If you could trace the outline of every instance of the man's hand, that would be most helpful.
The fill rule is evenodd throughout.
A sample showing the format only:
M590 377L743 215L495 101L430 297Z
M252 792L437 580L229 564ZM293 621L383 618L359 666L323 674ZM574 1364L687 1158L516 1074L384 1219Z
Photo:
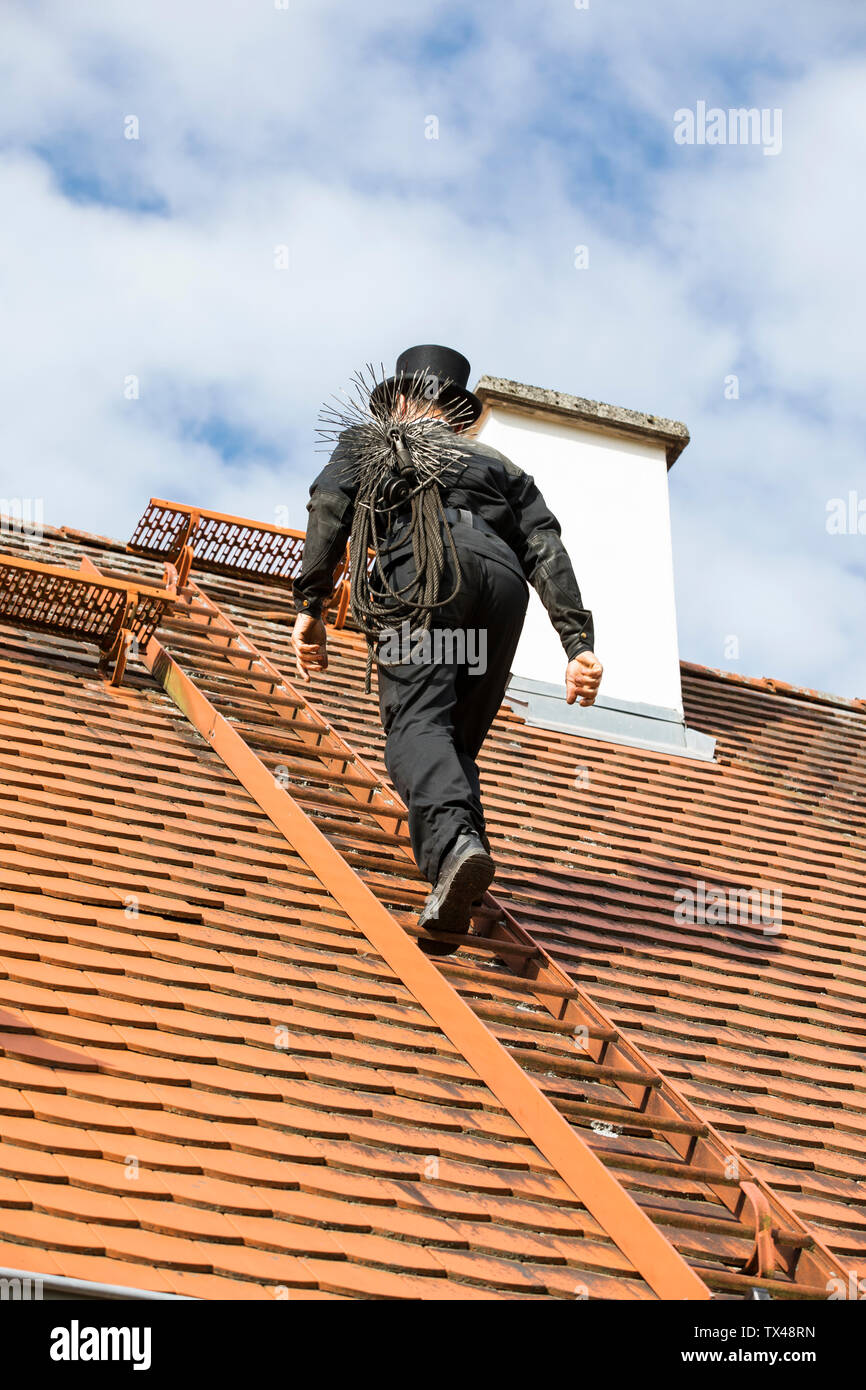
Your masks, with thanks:
M307 614L299 614L296 619L292 635L292 646L295 654L297 669L303 681L308 683L311 679L310 672L316 670L324 671L328 668L326 627L322 621Z
M569 662L566 671L566 701L570 706L579 698L580 706L591 706L595 701L603 671L602 664L592 651L584 651Z

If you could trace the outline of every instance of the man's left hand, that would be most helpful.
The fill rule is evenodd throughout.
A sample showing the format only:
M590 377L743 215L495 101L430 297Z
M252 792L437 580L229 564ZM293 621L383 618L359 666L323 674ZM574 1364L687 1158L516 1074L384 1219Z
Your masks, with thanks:
M592 651L584 651L569 662L566 671L566 703L572 705L579 698L580 706L591 706L595 701L603 672L602 664Z

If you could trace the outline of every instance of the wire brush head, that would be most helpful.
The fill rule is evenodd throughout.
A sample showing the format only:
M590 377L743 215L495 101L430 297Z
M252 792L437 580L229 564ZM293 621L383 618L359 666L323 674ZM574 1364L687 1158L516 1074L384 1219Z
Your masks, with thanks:
M353 376L349 389L322 405L317 432L319 447L333 450L338 444L352 481L358 483L361 493L374 489L379 479L384 485L399 477L408 484L402 501L406 501L412 490L458 474L461 458L458 433L471 419L471 413L462 401L430 399L425 394L427 380L420 372L399 393L395 390L379 394L374 404L370 399L384 381L384 367L378 372L370 364Z

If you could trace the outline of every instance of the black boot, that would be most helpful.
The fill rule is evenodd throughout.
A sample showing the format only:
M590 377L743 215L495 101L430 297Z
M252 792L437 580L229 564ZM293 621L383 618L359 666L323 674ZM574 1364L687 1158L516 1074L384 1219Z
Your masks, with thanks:
M469 930L472 907L478 903L489 886L495 874L495 864L480 838L473 832L462 832L443 860L434 887L418 919L418 925L430 931L464 934Z

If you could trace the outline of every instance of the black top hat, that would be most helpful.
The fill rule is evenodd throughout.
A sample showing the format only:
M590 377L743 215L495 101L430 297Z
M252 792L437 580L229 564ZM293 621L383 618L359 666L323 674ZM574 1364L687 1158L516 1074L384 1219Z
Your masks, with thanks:
M466 388L470 370L470 362L457 351L441 345L423 345L410 348L401 353L397 359L395 376L379 384L370 397L373 406L390 404L399 393L458 407L460 422L467 426L477 420L483 410L482 401Z

